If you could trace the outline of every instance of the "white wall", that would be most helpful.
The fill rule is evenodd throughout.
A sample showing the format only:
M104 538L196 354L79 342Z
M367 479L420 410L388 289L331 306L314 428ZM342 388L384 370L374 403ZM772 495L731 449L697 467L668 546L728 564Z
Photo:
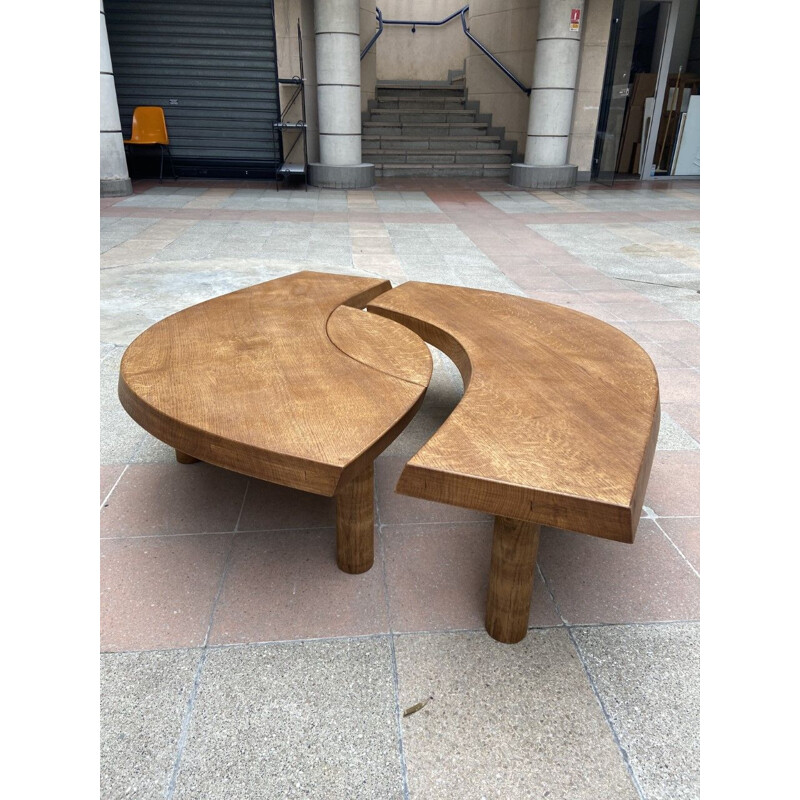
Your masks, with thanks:
M470 5L469 20L471 33L511 71L525 85L530 87L535 57L539 10L539 0L474 0ZM467 58L466 80L469 100L479 101L481 113L491 113L493 126L505 127L506 139L516 142L520 159L526 145L530 99L474 45L469 41L469 53Z
M386 26L375 46L377 50L377 80L419 80L440 81L447 80L449 70L462 70L468 51L468 40L463 32L460 18L456 17L445 25L432 27L426 26L417 27L413 35L409 26ZM379 3L384 19L393 19L438 21L448 16L466 3L461 0L384 0Z

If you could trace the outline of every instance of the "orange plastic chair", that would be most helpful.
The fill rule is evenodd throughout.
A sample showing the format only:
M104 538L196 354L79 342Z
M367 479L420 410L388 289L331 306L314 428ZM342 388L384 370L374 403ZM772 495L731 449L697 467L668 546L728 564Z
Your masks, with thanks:
M165 149L169 156L173 177L176 178L172 156L169 147L169 140L164 113L161 107L147 106L149 107L136 107L133 112L131 138L123 141L125 145L158 145L161 149L160 173L159 180L163 183L163 165Z

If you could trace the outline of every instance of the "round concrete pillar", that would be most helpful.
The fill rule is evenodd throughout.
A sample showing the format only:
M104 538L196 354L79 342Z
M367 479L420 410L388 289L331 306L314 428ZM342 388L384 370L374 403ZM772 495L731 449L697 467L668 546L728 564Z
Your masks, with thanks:
M100 5L100 180L100 196L120 196L132 194L132 188L126 161L117 100L103 4L101 0Z
M580 50L580 29L583 23L584 0L541 0L538 27L524 164L512 164L510 181L515 185L531 188L563 188L574 186L577 174L577 166L567 164L567 157ZM578 22L574 21L577 12Z
M362 163L361 142L361 110L359 17L360 13L359 0L315 0L314 6L320 162L309 164L309 183L328 188L363 188L374 184L374 165Z

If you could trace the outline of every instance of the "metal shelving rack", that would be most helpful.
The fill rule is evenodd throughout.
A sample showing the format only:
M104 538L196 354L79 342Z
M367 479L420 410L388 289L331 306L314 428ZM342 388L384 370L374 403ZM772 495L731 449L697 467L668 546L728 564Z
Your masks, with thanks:
M282 159L280 165L275 168L276 192L278 188L278 180L280 176L285 178L291 175L302 175L307 192L307 178L308 160L304 70L301 26L298 18L297 27L300 75L289 78L278 78L279 87L283 85L293 85L297 87L282 109L280 119L273 124L273 135L278 145L282 145L282 135L284 131L296 131L297 133L288 151ZM287 122L285 118L299 97L301 104L301 119L293 122ZM290 163L289 158L301 139L303 147L303 163ZM278 151L283 151L281 146Z

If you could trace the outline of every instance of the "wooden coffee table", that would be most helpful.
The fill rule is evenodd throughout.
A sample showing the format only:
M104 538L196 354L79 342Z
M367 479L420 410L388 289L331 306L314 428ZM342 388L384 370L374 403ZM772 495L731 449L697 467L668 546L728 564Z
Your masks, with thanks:
M175 448L179 462L201 460L260 479L337 498L337 563L344 572L363 573L373 564L373 460L406 426L422 402L433 366L424 340L448 354L462 372L466 392L451 416L405 467L396 489L403 494L492 513L495 521L486 616L486 630L499 641L513 643L526 635L541 525L549 525L632 544L655 451L660 416L658 378L650 358L634 341L608 324L572 310L526 298L460 287L410 282L392 290L389 281L324 273L302 272L219 297L177 313L148 329L131 344L122 360L118 393L124 407L146 430Z

